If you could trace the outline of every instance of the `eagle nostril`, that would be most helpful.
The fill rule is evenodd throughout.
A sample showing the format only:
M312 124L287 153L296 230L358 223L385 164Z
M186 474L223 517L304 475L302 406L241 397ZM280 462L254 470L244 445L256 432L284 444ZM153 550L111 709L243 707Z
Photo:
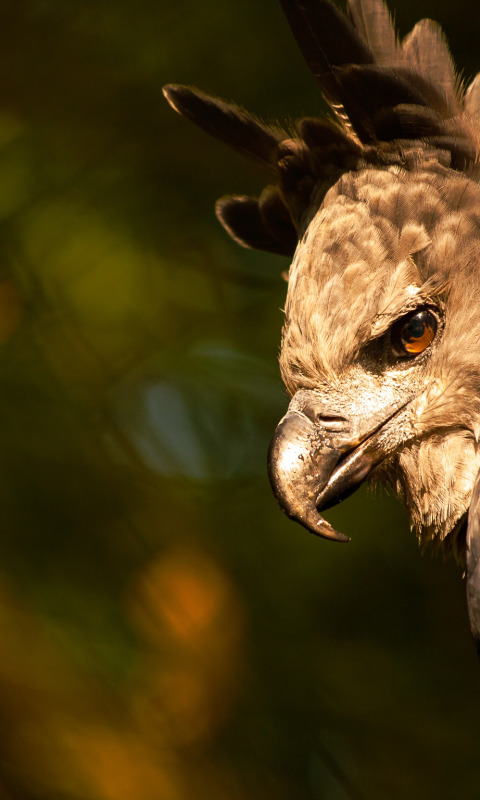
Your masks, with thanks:
M340 415L324 413L319 408L319 403L309 398L305 401L297 408L314 424L322 426L323 428L332 432L336 432L343 431L348 424L348 420L344 417Z

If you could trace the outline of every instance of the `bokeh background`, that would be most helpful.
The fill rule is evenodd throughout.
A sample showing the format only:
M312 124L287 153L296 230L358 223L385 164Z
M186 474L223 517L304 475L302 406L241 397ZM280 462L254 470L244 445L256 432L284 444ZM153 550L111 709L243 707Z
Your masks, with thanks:
M323 105L275 0L0 0L0 800L402 800L476 798L480 781L480 672L469 636L460 567L427 553L423 557L396 501L361 490L328 517L353 538L347 547L315 539L282 516L271 494L264 466L269 439L288 402L276 366L286 285L281 276L286 260L237 248L215 222L213 200L225 193L257 193L267 176L171 112L160 93L164 82L190 83L239 102L270 121L319 113ZM395 15L404 35L420 15L438 18L448 31L453 51L467 78L478 68L480 7L473 0L401 0Z

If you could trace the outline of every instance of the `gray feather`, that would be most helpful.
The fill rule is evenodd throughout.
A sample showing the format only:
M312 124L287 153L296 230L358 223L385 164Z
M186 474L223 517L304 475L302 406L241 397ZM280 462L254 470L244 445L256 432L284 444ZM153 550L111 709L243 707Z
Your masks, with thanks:
M471 631L480 657L480 474L474 488L468 516L468 522L466 544L466 570L467 592L467 604Z

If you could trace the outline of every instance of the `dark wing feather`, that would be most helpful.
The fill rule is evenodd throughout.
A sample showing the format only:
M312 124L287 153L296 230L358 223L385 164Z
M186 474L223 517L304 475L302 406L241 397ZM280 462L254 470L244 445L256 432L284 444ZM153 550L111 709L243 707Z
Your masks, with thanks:
M466 570L467 592L467 604L471 630L480 658L480 473L474 487L468 518L468 523L466 541Z
M334 105L344 105L338 90L337 78L332 68L348 64L374 64L374 58L368 46L348 19L328 0L280 0L283 10L302 53L327 100Z
M346 133L344 129L326 119L314 118L309 117L298 120L296 124L297 129L301 138L309 148L324 148L336 146L358 156L361 152L361 147Z
M384 113L386 109L401 105L415 105L433 108L444 117L447 111L443 94L421 76L409 69L379 67L375 65L359 65L353 64L336 69L337 78L343 100L344 107L353 126L362 140L367 142L376 139L374 122L378 114ZM410 137L421 138L411 129Z
M428 138L428 143L433 147L450 152L451 156L451 168L460 171L467 171L476 160L477 155L474 143L465 135L461 131L457 134L453 135L433 136Z
M246 246L289 255L294 251L296 230L301 233L306 211L323 196L342 174L366 163L387 163L402 157L405 140L450 152L452 169L467 170L476 159L476 143L463 116L463 99L445 38L439 26L428 20L420 21L400 45L384 0L347 0L347 17L329 0L279 0L302 52L325 97L338 117L339 124L308 118L297 123L298 138L292 139L274 127L267 126L237 106L187 87L172 85L164 87L165 96L173 108L197 124L208 133L273 171L278 182L276 191L269 187L259 198L229 197L219 201L217 213L222 224L237 241ZM474 83L465 103L466 110L480 116L480 84Z
M219 199L216 204L216 213L218 218L231 237L242 246L262 250L276 254L291 256L294 251L296 243L296 233L294 228L293 231L295 242L293 248L276 237L267 226L260 210L259 201L255 198L244 196L228 196Z
M378 133L375 129L374 121L376 114L401 104L429 106L446 119L458 114L459 108L455 87L455 73L446 43L439 27L426 21L416 26L402 47L398 44L388 11L381 0L349 0L349 13L353 23L329 0L281 0L282 7L304 56L325 97L346 127L350 124L363 143L368 144L378 142ZM415 139L415 133L410 125L409 136ZM425 43L420 37L425 33Z
M170 105L178 112L195 123L207 133L220 140L241 153L260 162L269 168L274 169L274 156L278 145L283 137L272 128L262 124L252 115L234 105L217 98L207 95L200 91L189 87L176 85L168 85L163 88L163 92Z
M322 169L322 164L314 157L314 151L298 140L292 139L283 141L278 149L278 157L277 166L279 178L279 184L282 194L285 199L295 225L300 227L302 216L311 203L312 194L316 187L319 180L317 168Z
M293 256L295 251L298 239L298 234L291 217L290 213L279 188L275 186L267 186L262 192L258 201L259 209L261 217L266 228L272 235L283 249L282 252L286 255Z
M445 125L444 121L437 112L430 108L413 104L400 104L392 108L383 108L376 116L374 122L375 132L379 140L387 142L397 139L405 139L422 138L441 135L445 134Z

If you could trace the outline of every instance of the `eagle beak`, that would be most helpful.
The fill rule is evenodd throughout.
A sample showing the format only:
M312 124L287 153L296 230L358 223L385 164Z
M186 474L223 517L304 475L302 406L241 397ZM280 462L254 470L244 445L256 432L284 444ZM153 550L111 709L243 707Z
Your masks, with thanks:
M326 413L324 404L317 401L314 392L302 389L294 397L286 414L277 426L268 452L268 473L274 493L280 506L285 513L316 535L339 542L347 542L350 538L336 530L318 513L339 503L353 492L388 454L382 435L383 426L398 412L399 406L384 408L380 418L378 413L368 420L363 417L348 418Z

